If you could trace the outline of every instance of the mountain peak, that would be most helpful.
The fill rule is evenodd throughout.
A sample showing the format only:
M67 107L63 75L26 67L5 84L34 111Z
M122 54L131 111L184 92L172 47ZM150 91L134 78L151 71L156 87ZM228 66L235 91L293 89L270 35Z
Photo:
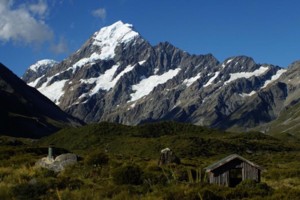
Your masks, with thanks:
M104 39L113 38L119 40L121 41L119 42L127 42L132 39L139 35L135 30L134 32L133 25L131 24L125 23L121 21L118 21L113 24L112 25L101 28L99 31L94 34L94 39L100 41L101 41Z
M110 26L104 27L94 34L93 36L94 42L93 40L93 45L101 47L101 54L100 59L105 60L107 60L113 58L115 54L114 51L117 46L121 44L125 44L129 43L135 39L139 37L139 33L133 30L133 25L125 23L124 24L122 21L118 21Z
M51 67L58 63L57 61L49 59L44 59L39 61L38 61L34 64L29 67L30 70L31 68L31 70L36 72L41 68L47 67L51 66Z
M56 65L58 64L58 62L54 60L47 59L43 59L43 60L38 61L34 64L29 67L27 71L26 71L22 77L23 80L27 82L30 82L43 75L52 68Z

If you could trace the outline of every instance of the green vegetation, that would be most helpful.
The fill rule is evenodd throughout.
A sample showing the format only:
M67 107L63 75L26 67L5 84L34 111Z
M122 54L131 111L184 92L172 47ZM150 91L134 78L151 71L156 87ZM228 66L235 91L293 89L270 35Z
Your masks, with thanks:
M78 128L70 128L64 129L50 136L37 140L7 137L0 137L0 199L126 199L206 199L265 199L269 200L282 199L299 199L300 193L300 145L298 141L289 139L285 140L255 132L251 133L230 133L187 124L171 122L163 122L133 127L108 123L92 124ZM206 175L203 169L214 162L232 153L237 153L265 168L262 174L262 183L257 183L247 179L234 188L231 188L208 184ZM59 173L35 167L35 163L38 159L47 155L47 146L54 143L56 155L66 152L74 152L80 156L79 162ZM167 147L171 148L181 160L181 164L172 164L164 166L158 166L158 160L160 156L160 150Z
M300 102L295 102L290 106L288 107L280 113L279 117L275 120L269 123L256 128L258 130L267 130L268 134L287 140L287 139L292 140L298 140L299 143L300 141L300 125L299 123L300 119L299 115L300 109Z

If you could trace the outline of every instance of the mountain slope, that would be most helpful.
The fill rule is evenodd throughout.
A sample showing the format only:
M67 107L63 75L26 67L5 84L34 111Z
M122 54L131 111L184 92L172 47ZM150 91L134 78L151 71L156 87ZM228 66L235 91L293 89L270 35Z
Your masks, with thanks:
M0 102L1 106L0 115L1 123L0 130L0 134L7 135L25 137L41 137L52 133L65 126L74 126L82 124L81 122L65 113L48 99L41 94L35 89L28 86L8 69L4 65L0 63Z
M288 70L278 81L278 83L281 87L281 91L280 102L281 107L279 115L275 120L262 126L255 128L258 130L275 135L281 136L298 137L300 136L299 128L300 118L300 78L300 61L298 61L293 63L289 66Z
M257 64L252 58L244 56L231 57L221 63L212 55L191 55L175 47L166 41L153 47L135 31L131 25L119 21L112 25L104 28L94 34L80 49L60 63L54 66L36 79L30 79L27 83L36 88L67 112L87 122L108 121L131 125L164 120L173 120L226 129L240 127L250 128L275 119L281 110L281 98L286 98L285 94L281 94L284 89L276 82L286 70L274 65L264 64ZM257 117L262 108L264 113L261 117Z

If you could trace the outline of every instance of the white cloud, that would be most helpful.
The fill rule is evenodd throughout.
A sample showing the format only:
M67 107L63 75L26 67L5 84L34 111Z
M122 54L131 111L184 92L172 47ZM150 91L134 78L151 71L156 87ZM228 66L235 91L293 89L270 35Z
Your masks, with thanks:
M57 44L53 44L50 48L51 51L56 54L60 54L68 52L68 46L67 42L64 37L61 37L58 43Z
M0 41L6 42L11 41L16 43L29 44L39 44L44 42L53 38L53 32L49 26L43 21L43 17L44 17L48 7L45 1L40 0L35 4L29 4L15 5L15 1L11 0L0 0Z
M44 0L38 0L40 1L36 4L30 4L28 7L29 9L32 13L37 15L43 18L47 12L48 8L48 6Z
M106 10L105 8L100 8L98 9L97 9L93 11L92 10L92 14L94 17L98 17L103 20L106 18L106 13L107 15Z

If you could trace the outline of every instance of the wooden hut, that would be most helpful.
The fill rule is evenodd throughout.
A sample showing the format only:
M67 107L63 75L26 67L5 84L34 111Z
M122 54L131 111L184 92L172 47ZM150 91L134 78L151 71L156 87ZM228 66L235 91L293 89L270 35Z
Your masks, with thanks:
M223 185L233 187L240 183L240 182L244 180L249 179L253 180L257 182L260 182L260 177L262 168L256 164L236 154L233 154L229 156L224 158L217 162L205 168L205 169L208 174L210 183L213 184Z

